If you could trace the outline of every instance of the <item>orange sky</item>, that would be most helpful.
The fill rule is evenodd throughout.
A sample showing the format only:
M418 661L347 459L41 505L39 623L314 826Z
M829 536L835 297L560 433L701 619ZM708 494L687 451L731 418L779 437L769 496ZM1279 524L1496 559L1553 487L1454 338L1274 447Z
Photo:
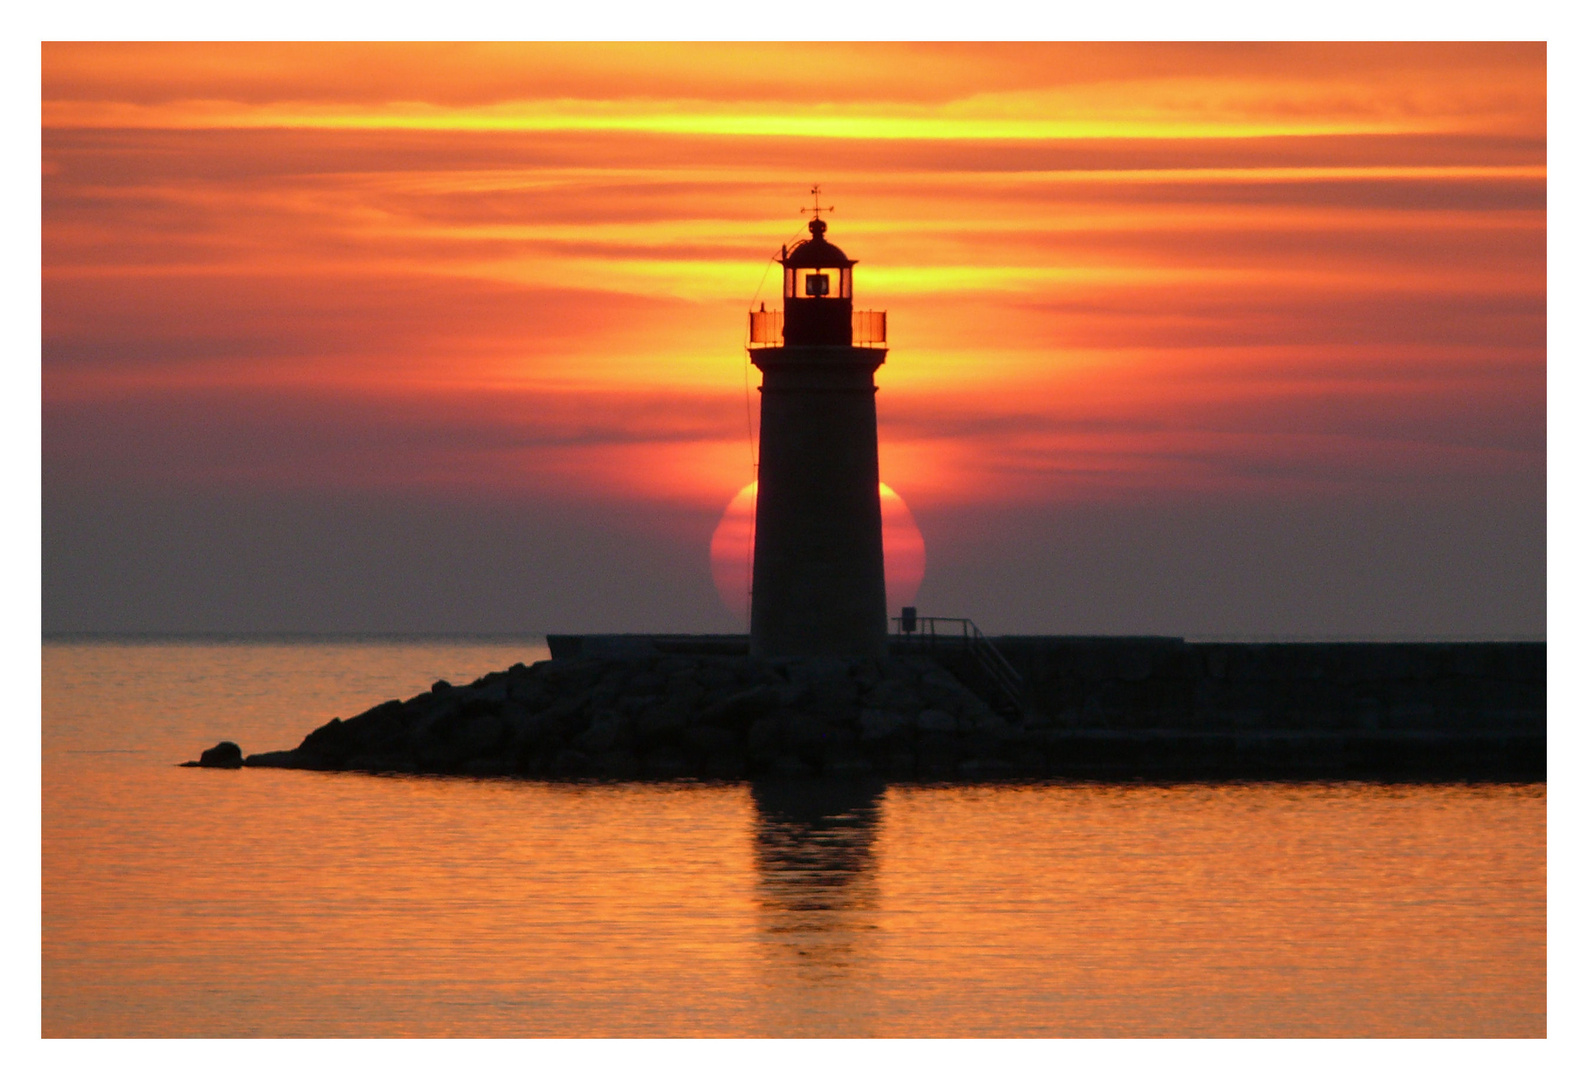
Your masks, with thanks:
M544 45L70 45L43 47L44 478L51 490L326 492L516 498L698 517L704 529L751 476L745 418L744 316L772 253L801 229L807 187L822 182L836 242L857 259L857 306L888 309L892 353L879 373L882 475L916 510L932 550L932 512L1087 504L1148 505L1163 498L1387 498L1535 487L1542 519L1545 381L1545 57L1543 45Z

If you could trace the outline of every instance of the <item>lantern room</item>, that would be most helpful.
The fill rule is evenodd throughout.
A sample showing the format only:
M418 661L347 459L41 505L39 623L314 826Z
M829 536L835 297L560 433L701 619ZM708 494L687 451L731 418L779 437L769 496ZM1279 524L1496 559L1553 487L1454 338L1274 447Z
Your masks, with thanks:
M841 250L825 239L827 223L818 217L809 222L811 239L799 243L783 257L785 300L852 300L852 270L855 260L848 259Z
M886 312L853 310L853 266L857 263L825 238L827 223L818 214L807 224L811 237L783 250L778 260L783 269L783 311L767 311L764 302L759 310L751 311L748 344L752 351L770 348L814 346L838 346L862 348L885 348L886 339Z
M825 238L827 223L817 217L809 222L810 239L802 241L783 254L784 343L789 346L812 345L851 345L852 267L856 263Z

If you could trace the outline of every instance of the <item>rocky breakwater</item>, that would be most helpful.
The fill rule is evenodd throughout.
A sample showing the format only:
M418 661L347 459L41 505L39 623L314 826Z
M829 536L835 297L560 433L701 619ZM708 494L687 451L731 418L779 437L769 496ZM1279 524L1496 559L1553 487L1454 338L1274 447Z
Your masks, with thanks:
M190 765L488 776L733 779L757 776L874 775L895 778L1044 774L1050 771L1035 732L1002 717L929 657L853 661L812 659L762 660L745 657L664 655L651 657L562 659L512 667L459 688L442 682L408 701L392 700L349 719L334 719L309 734L296 749L242 756L234 744L221 744Z
M979 685L963 657L903 651L887 660L754 659L718 648L678 652L700 643L679 639L596 641L605 652L566 651L553 660L493 673L460 688L442 682L408 701L389 701L348 720L334 719L308 735L296 749L245 756L234 742L221 743L188 765L556 778L738 779L771 776L872 776L887 779L1076 778L1174 780L1401 780L1542 781L1547 769L1541 648L1491 646L1190 646L1175 640L1009 640L1009 652L1026 677L1026 701L1019 715L998 713L967 687Z

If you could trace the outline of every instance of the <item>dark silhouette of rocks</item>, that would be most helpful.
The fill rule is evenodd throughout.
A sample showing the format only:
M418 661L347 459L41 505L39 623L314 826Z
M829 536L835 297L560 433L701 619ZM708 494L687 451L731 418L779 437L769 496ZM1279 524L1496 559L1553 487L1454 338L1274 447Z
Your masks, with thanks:
M235 742L223 741L215 746L202 752L198 760L182 763L187 767L235 769L243 767L244 760L240 747Z
M1036 777L1183 779L1400 779L1543 780L1545 772L1545 734L1529 725L1383 730L1372 716L1360 724L1299 728L1282 724L1192 725L1143 727L1093 724L1054 711L1002 715L931 657L918 654L876 659L770 659L714 654L654 653L572 657L518 665L457 688L442 680L408 701L390 700L347 720L334 719L309 734L296 749L243 756L234 743L222 743L188 764L479 776L638 779L767 779L804 777L949 780Z
M463 688L441 682L408 701L390 700L348 720L337 718L309 734L296 749L248 756L246 766L381 772L632 778L721 778L863 774L915 775L914 741L922 717L971 741L1001 738L1009 723L930 659L918 657L859 661L670 655L545 661L488 675Z

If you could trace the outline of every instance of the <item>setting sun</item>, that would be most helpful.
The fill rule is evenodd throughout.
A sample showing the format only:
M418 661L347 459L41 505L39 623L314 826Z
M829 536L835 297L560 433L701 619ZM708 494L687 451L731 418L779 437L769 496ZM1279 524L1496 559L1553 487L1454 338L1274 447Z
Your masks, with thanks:
M722 603L744 626L748 626L757 483L753 482L743 487L727 505L711 537L710 551L712 578ZM926 572L925 541L906 502L884 482L879 485L883 523L883 540L888 609L891 615L914 600Z

